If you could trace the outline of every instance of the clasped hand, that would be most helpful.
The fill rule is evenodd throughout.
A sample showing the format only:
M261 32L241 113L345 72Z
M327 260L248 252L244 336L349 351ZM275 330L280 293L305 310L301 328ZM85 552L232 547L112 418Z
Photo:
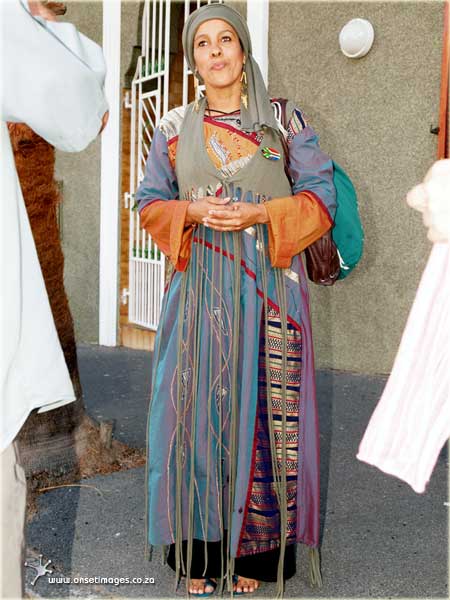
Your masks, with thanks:
M244 202L231 202L231 198L217 198L213 196L209 197L202 197L189 205L186 218L186 224L192 224L196 223L204 225L218 231L240 231L256 224L266 223L269 221L267 211L264 204L256 204Z

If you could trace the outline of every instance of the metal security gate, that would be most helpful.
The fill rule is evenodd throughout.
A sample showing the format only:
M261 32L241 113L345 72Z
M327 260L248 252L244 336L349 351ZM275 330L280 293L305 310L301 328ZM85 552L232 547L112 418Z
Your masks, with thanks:
M164 285L165 259L148 234L141 229L135 199L135 191L143 177L154 131L162 115L168 111L169 85L170 14L171 4L170 0L145 0L142 23L142 53L137 62L137 66L131 89L131 146L130 169L130 191L126 198L129 210L129 270L128 313L129 322L149 328L156 329L160 312Z
M122 298L128 299L128 321L155 331L158 324L165 283L165 258L148 233L141 229L139 217L136 207L135 192L144 175L146 161L149 153L154 131L163 115L167 113L169 102L170 28L171 0L145 0L142 23L142 53L139 57L131 91L131 147L130 170L130 191L125 196L126 206L129 210L129 288L122 293ZM189 78L192 74L184 61L183 76L183 105L188 103ZM184 20L189 16L191 7L195 8L212 1L206 2L199 0L195 3L184 0Z

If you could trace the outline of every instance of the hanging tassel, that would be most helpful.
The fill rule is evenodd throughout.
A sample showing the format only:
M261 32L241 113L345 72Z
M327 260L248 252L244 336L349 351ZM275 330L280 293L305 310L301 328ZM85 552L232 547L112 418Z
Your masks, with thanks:
M153 557L153 545L149 544L146 545L145 557L147 561L151 562Z
M194 78L194 98L195 96L194 103L194 109L197 113L199 110L199 96L200 98L199 89L199 82L197 76L197 70L195 67L195 70L193 74Z
M181 580L182 582L182 578L181 576L175 579L174 593L177 594L178 594L180 590ZM187 584L186 586L186 590L188 590Z
M248 88L247 77L245 69L245 59L244 61L243 68L240 80L241 84L241 101L244 107L248 109Z
M222 596L224 592L225 588L225 577L221 577L217 579L217 586L216 593L218 596Z
M316 587L321 588L323 584L322 579L320 565L320 556L318 548L309 548L309 575L310 583L311 587Z

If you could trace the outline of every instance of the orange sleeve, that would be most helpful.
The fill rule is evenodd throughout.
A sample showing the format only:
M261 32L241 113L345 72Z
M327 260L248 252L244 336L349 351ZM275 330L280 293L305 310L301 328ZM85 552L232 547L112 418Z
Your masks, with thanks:
M186 214L189 202L185 200L157 200L144 207L140 214L141 227L145 229L152 237L158 246L170 260L176 270L181 271L186 270L191 254L191 245L193 226L185 227Z
M269 254L272 266L283 268L289 268L293 257L319 238L330 229L333 223L329 213L315 194L308 192L301 192L295 195L271 200L265 204L269 218L268 229Z

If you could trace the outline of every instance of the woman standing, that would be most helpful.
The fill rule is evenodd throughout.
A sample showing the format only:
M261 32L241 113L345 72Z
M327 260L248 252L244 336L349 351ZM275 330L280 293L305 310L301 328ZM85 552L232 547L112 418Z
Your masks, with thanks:
M291 103L287 104L288 123L284 133L289 149L289 181L286 175L279 123L274 115L278 104L269 98L258 66L252 56L248 29L241 15L227 5L213 3L191 13L183 32L183 47L188 64L200 82L205 83L205 98L167 113L155 132L144 178L137 193L141 223L175 266L165 297L155 348L152 397L149 418L148 489L148 542L152 545L169 545L168 562L180 576L187 576L190 594L209 595L224 576L235 592L253 592L261 581L277 581L281 593L284 580L295 574L295 543L302 542L311 547L312 573L319 579L317 546L319 541L319 443L307 282L299 253L331 227L335 206L332 161L319 149L315 132L306 124L302 112Z

